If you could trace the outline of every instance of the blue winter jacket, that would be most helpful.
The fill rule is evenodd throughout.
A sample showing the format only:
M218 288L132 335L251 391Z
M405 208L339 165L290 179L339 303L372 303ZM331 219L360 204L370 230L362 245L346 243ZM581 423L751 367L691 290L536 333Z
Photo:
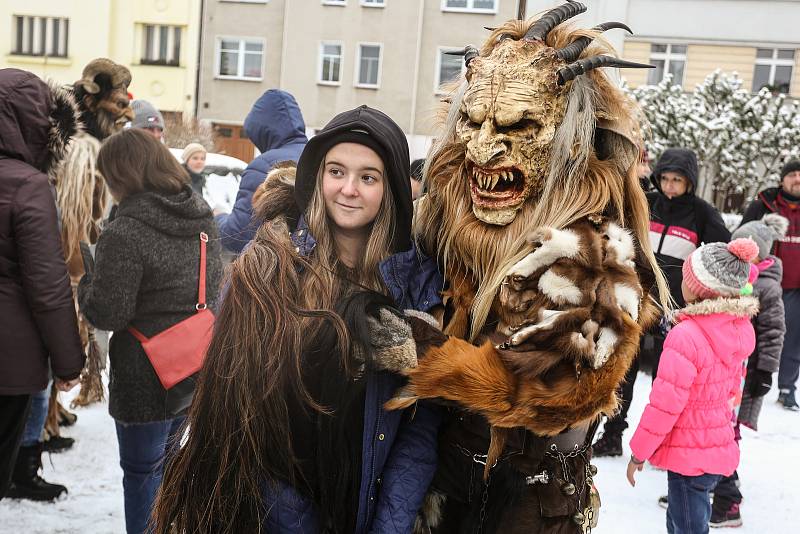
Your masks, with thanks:
M225 248L238 254L254 236L258 225L252 222L252 197L257 188L263 183L267 174L276 163L283 161L297 161L307 141L305 133L305 124L299 106L292 95L284 91L273 89L267 91L256 101L244 122L244 132L261 152L248 166L241 176L241 183L233 209L231 213L218 215L216 218L222 243Z
M387 372L372 372L367 375L364 417L362 471L358 513L355 534L380 533L409 534L436 469L437 453L437 437L440 415L435 407L422 403L405 411L384 411L383 404L392 397L404 381L400 376ZM413 247L409 250L389 257L380 266L383 279L399 308L427 311L440 304L443 280L435 262ZM288 485L282 484L276 492L268 489L265 495L265 504L269 512L264 525L267 533L287 533L318 534L319 526L314 505ZM316 244L302 219L291 238L301 254L308 255Z

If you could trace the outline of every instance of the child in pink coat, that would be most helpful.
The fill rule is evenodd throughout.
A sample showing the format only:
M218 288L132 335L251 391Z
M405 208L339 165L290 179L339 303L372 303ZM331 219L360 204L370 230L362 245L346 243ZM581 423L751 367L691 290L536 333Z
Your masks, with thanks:
M721 477L732 473L739 464L739 450L735 442L731 413L733 400L741 388L743 363L755 348L755 334L750 318L758 312L758 300L748 295L753 289L748 283L751 261L758 253L758 246L750 239L737 239L727 244L715 243L702 245L684 261L682 291L687 304L677 315L677 324L667 336L650 398L630 444L633 453L627 468L628 481L635 486L634 474L647 461L668 471L668 497L667 528L668 534L690 534L707 533L711 509L709 494Z

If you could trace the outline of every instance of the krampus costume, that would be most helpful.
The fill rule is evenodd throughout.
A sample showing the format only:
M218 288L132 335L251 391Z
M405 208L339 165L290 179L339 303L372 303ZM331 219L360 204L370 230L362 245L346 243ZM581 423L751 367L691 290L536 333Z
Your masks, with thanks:
M90 62L83 70L81 79L75 82L69 90L77 103L85 132L76 137L54 177L61 227L62 244L74 292L84 272L79 242L95 243L99 236L100 224L109 204L109 194L105 181L95 168L101 140L122 129L125 123L133 119L133 113L129 105L127 89L131 81L131 75L127 68L108 59L98 58ZM81 317L79 322L82 342L88 347L87 365L81 376L81 391L73 401L73 405L86 405L103 399L103 389L100 374L102 356L95 337L94 329ZM52 408L57 404L53 399L47 426L48 434L57 433L56 414Z
M586 532L596 523L600 501L591 479L597 470L589 464L591 436L599 416L617 409L616 391L638 349L640 333L655 319L655 304L646 296L655 285L663 296L666 286L649 246L647 204L636 177L639 137L634 106L598 67L649 67L613 58L598 33L626 25L608 22L589 31L566 27L560 23L586 10L581 3L569 2L532 21L511 21L496 29L480 51L470 45L464 50L467 72L446 102L444 129L426 164L427 196L421 200L416 217L417 236L427 251L438 256L446 281L445 336L429 336L419 351L419 365L407 371L409 382L386 407L403 408L423 398L443 399L451 406L440 433L438 472L417 526L419 532Z

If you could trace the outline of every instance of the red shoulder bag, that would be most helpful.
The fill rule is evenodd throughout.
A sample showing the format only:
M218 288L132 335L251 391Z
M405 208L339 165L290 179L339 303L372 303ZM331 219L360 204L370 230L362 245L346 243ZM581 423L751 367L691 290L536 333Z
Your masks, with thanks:
M200 260L197 313L150 338L146 337L134 327L128 327L128 331L140 342L164 388L168 389L200 370L212 336L215 317L206 304L206 244L209 236L201 231L200 236Z

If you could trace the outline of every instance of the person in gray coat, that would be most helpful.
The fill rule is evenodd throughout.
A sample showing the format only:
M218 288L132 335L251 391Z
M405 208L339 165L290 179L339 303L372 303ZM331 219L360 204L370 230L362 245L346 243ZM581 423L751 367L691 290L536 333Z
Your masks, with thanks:
M183 422L184 416L175 416L169 408L175 388L166 390L162 385L141 345L128 329L134 327L147 337L152 337L196 313L198 298L198 269L200 258L200 232L208 234L206 269L206 292L208 307L214 309L222 274L218 234L210 207L190 186L189 176L165 146L140 129L127 129L108 138L99 152L97 165L118 205L116 218L106 226L97 243L95 266L87 259L89 266L78 287L79 306L86 319L97 328L114 332L110 345L109 411L115 421L122 471L127 534L145 532L153 501L159 486L166 452Z

